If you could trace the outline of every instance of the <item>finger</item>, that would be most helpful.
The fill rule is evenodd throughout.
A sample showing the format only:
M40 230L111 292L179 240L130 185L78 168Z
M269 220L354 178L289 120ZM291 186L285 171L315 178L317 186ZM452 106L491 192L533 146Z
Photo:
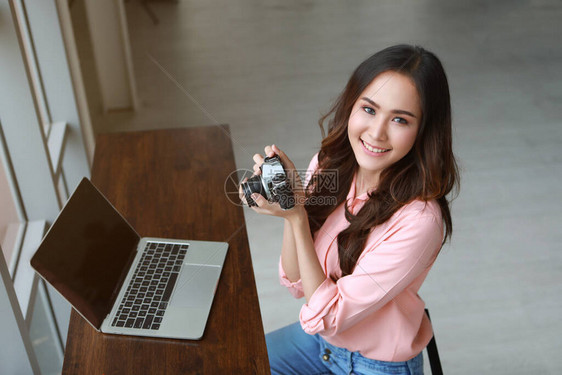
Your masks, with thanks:
M272 149L281 159L285 168L285 169L290 170L295 169L295 167L291 160L290 160L284 152L275 145L272 145Z
M242 189L242 185L247 182L248 178L246 177L245 177L241 180L240 180L238 185L239 189Z
M239 187L239 197L241 201L245 204L246 203L244 198L243 187L242 189L242 184L246 182L247 178L245 178L240 182Z
M265 154L269 157L273 157L275 154L274 150L273 150L272 146L267 145L264 149Z
M244 205L247 205L247 203L244 192L242 185L244 183L247 181L247 178L244 178L242 182L240 183L239 188L239 198Z
M260 165L256 164L255 163L253 167L254 173L254 175L260 175L261 173Z
M265 206L268 203L266 199L261 195L257 193L253 193L251 196L252 198L259 208L261 208Z
M286 154L280 149L279 148L279 147L274 144L271 147L271 148L275 153L281 157L285 157L286 159Z
M263 156L259 154L255 154L253 157L254 162L259 165L263 164L264 160L264 158Z

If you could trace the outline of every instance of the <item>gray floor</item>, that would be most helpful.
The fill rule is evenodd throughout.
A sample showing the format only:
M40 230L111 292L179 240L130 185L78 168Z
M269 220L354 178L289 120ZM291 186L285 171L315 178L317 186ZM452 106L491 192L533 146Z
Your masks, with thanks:
M452 243L444 248L420 293L430 309L446 374L562 374L562 250L561 212L562 152L562 28L562 4L558 1L376 1L292 0L238 1L196 0L149 3L162 23L153 25L138 0L126 2L126 7L141 107L138 112L103 115L94 111L98 132L193 126L227 122L231 127L237 167L244 168L252 166L251 156L273 142L285 150L299 168L304 168L319 146L321 134L316 124L320 113L326 111L357 64L377 50L396 43L420 44L440 56L448 73L452 93L456 152L462 168L462 191L453 206L454 232ZM245 212L265 331L270 331L297 320L301 301L295 301L278 285L276 271L282 232L282 220Z

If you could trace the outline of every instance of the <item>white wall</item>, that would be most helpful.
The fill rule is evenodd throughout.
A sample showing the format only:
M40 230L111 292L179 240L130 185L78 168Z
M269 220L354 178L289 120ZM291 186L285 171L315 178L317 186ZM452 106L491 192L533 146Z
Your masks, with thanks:
M122 3L118 0L85 0L85 4L94 56L103 106L105 111L137 108L136 88L133 70L126 19Z

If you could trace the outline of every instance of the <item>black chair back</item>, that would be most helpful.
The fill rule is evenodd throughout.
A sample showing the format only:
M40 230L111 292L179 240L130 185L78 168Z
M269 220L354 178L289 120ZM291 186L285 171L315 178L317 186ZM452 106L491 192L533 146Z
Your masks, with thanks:
M435 337L435 331L433 336L426 348L427 350L430 365L431 369L432 375L443 375L441 364L438 352ZM426 307L425 311L430 321L431 320L428 309Z

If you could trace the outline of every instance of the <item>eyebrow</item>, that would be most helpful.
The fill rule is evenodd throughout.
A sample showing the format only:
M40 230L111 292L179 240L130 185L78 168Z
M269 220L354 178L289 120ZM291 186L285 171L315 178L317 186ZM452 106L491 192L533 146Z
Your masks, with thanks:
M416 118L416 116L412 113L408 111L399 109L395 109L390 111L393 113L398 114L404 114L414 118ZM369 98L367 97L362 97L361 99L366 101L372 105L376 108L379 109L380 107L379 105Z

